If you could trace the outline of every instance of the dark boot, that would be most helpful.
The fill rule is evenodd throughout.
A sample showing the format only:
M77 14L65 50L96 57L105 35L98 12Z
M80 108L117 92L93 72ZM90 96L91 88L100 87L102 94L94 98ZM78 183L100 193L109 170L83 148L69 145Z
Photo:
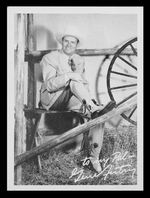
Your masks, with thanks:
M116 102L114 101L110 101L109 103L104 106L103 107L102 109L95 111L91 114L91 119L94 119L103 115L115 108L116 104Z

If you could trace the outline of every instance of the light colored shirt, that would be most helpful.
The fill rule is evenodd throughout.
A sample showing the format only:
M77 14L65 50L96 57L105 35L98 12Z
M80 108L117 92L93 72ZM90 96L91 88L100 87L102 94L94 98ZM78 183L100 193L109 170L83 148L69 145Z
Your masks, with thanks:
M61 50L56 50L58 51L53 51L49 53L44 56L43 57L40 63L43 73L43 79L44 81L41 88L41 101L44 108L49 109L54 103L61 94L66 86L69 84L69 80L70 80L67 74L68 72L72 72L71 66L69 64L69 56L68 56ZM48 90L48 94L47 92Z
M59 51L54 51L44 56L40 64L41 64L43 73L43 79L45 83L46 87L49 92L54 92L58 90L63 88L64 87L68 84L69 79L67 75L68 72L72 72L71 68L68 62L69 58L62 50L57 50Z

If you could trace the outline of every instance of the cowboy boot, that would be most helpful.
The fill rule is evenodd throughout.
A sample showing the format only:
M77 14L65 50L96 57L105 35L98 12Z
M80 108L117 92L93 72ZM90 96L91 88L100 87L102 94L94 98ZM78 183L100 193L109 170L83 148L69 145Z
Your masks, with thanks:
M86 100L83 99L82 103L84 108L84 112L82 111L84 115L91 119L94 119L105 114L106 113L110 111L116 106L116 102L115 101L111 101L106 104L105 106L101 104L100 106L94 99L90 100L92 101L90 105L88 104L87 104Z
M103 115L115 108L116 104L116 102L115 101L111 101L109 102L104 106L105 105L100 105L100 108L98 109L94 109L92 110L91 119L94 119Z

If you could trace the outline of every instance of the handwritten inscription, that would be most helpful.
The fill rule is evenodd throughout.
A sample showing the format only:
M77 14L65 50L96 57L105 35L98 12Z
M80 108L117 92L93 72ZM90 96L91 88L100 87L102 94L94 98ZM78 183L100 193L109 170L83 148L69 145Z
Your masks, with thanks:
M79 181L85 180L91 178L89 179L97 178L101 176L103 176L103 179L106 180L109 175L119 175L124 174L129 172L131 173L131 177L133 178L136 171L136 169L132 167L131 163L131 159L135 157L135 155L129 155L128 151L124 152L126 153L117 152L113 153L112 156L109 158L105 159L100 159L99 162L102 163L103 163L103 170L99 173L95 173L91 175L92 174L86 175L85 176L84 169L80 169L80 171L78 168L74 168L69 178L73 178L74 176L74 181L75 183ZM90 158L87 157L83 159L82 166L88 166L90 162ZM111 163L112 164L108 164L108 163L110 160L111 157ZM125 163L127 160L128 163ZM120 164L123 163L123 165ZM129 162L128 161L130 161L130 164Z

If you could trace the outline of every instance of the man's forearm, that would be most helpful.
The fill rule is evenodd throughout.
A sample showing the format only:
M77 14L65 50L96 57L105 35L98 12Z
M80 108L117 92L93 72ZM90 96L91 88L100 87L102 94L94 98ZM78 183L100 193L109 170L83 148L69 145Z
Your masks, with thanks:
M56 77L52 77L46 80L46 84L47 88L48 91L53 92L58 90L64 87L68 84L70 78L69 77L67 74L64 74Z

